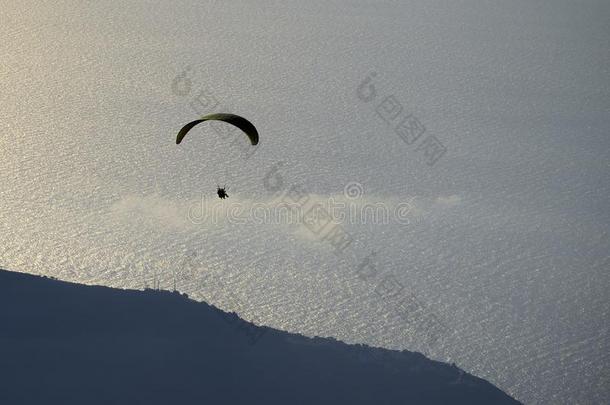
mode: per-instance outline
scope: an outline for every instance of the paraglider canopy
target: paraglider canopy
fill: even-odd
[[[259,137],[256,129],[252,123],[243,117],[234,114],[226,113],[215,113],[206,115],[197,120],[191,122],[185,125],[179,132],[176,139],[176,144],[180,144],[188,132],[195,126],[203,122],[211,120],[216,120],[225,122],[235,126],[243,131],[248,137],[252,145],[257,145]]]

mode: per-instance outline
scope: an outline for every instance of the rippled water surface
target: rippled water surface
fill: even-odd
[[[525,403],[601,403],[610,396],[608,367],[609,201],[610,55],[608,51],[610,6],[601,1],[465,1],[449,3],[424,0],[405,3],[376,1],[288,2],[1,2],[0,87],[0,266],[13,270],[54,276],[66,280],[127,288],[176,288],[257,322],[282,329],[393,348],[416,350],[457,365],[490,381]],[[173,139],[180,126],[202,113],[228,110],[253,120],[262,137],[253,154],[244,139],[224,125],[199,127],[178,147]],[[318,232],[325,215],[306,222],[307,213],[282,210],[281,203],[297,197],[303,208],[321,204],[336,220]],[[447,152],[431,167],[422,144],[433,135]],[[409,122],[412,138],[424,127],[422,138],[404,143],[396,126]],[[222,203],[214,195],[217,185],[228,185],[230,198]],[[339,232],[349,235],[351,244],[336,250]]]

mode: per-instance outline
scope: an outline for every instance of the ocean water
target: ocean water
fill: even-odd
[[[423,1],[231,2],[2,2],[0,17],[0,107],[0,266],[7,269],[123,288],[175,288],[261,324],[291,331],[392,348],[420,351],[433,358],[451,362],[490,381],[525,403],[603,403],[610,395],[608,365],[609,263],[610,54],[608,50],[610,6],[603,1],[470,1]],[[258,128],[262,142],[255,148],[225,124],[199,126],[178,147],[173,138],[181,126],[203,112],[230,111],[249,118]],[[215,197],[216,185],[227,185],[230,198],[222,202]]]

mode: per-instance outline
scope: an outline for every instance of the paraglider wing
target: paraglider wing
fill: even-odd
[[[225,122],[235,126],[243,131],[247,135],[250,140],[252,145],[258,145],[258,133],[253,124],[243,117],[234,114],[226,113],[215,113],[206,115],[197,120],[191,122],[185,125],[179,132],[176,139],[176,144],[180,144],[183,139],[192,128],[202,122],[212,120],[216,120]]]
[[[179,131],[178,136],[177,134],[176,144],[180,144],[182,140],[189,131],[195,126],[200,123],[204,121],[205,120],[200,119],[191,122],[187,124]]]

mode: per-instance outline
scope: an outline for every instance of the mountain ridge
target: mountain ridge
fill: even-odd
[[[519,403],[488,382],[467,373],[455,366],[432,360],[419,353],[375,348],[360,344],[347,344],[333,338],[309,337],[256,325],[208,304],[191,300],[184,294],[159,290],[123,290],[107,287],[75,284],[41,276],[0,270],[0,402],[9,404],[52,403],[127,403],[131,404],[192,403],[328,404],[413,403],[515,404]]]

